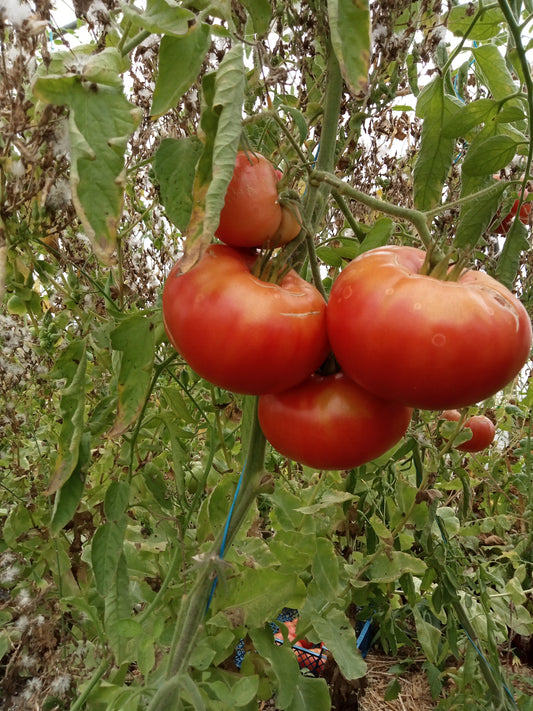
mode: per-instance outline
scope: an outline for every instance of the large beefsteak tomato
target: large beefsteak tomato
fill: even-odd
[[[326,325],[326,304],[317,289],[291,270],[278,284],[263,281],[250,273],[255,258],[248,252],[236,250],[224,245],[218,244],[208,247],[202,258],[191,270],[181,275],[179,261],[171,271],[163,288],[163,320],[171,343],[197,373],[214,384],[237,393],[259,394],[284,390],[302,381],[318,368],[329,353]]]
[[[413,412],[410,408],[385,401],[365,391],[342,373],[325,376],[314,374],[302,383],[282,393],[262,395],[259,399],[258,412],[260,425],[267,439],[277,451],[289,458],[317,469],[349,469],[367,462],[383,454],[401,439],[409,424]]]
[[[277,192],[278,177],[276,170],[264,156],[255,153],[240,151],[237,154],[233,175],[227,189],[224,206],[221,211],[219,225],[215,233],[216,237],[228,245],[235,247],[259,247],[268,242],[277,234],[283,215]]]
[[[413,407],[428,409],[452,409],[474,404],[496,393],[516,376],[528,358],[532,337],[531,323],[525,308],[503,285],[485,273],[471,270],[464,272],[457,281],[445,281],[420,273],[425,257],[424,251],[411,247],[389,246],[364,252],[343,270],[333,285],[328,306],[328,332],[333,351],[344,372],[364,388],[385,399]]]

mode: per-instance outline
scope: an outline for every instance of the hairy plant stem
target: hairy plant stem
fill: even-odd
[[[154,697],[149,707],[149,711],[178,711],[179,707],[176,691],[180,676],[185,672],[206,612],[207,605],[216,574],[216,565],[220,558],[222,541],[228,547],[241,527],[261,488],[266,440],[260,428],[257,413],[257,398],[256,400],[248,447],[248,456],[243,470],[241,488],[227,530],[220,532],[210,552],[204,556],[198,567],[196,579],[190,592],[183,596],[179,615],[175,626],[166,675],[166,680]]]
[[[500,8],[508,24],[509,30],[513,38],[522,70],[524,82],[527,89],[527,106],[529,133],[530,137],[533,127],[533,80],[529,63],[522,41],[521,29],[509,3],[508,0],[497,0]],[[516,215],[519,216],[522,203],[533,157],[533,141],[530,141],[528,150],[527,165],[522,185],[522,189],[519,195],[519,203]]]
[[[107,657],[104,657],[99,667],[95,671],[87,686],[81,694],[70,707],[70,711],[81,711],[85,706],[85,704],[94,688],[98,683],[105,673],[109,671],[110,661]]]
[[[432,245],[432,238],[430,233],[426,214],[418,210],[401,207],[373,197],[369,196],[353,187],[330,173],[322,171],[317,168],[312,177],[312,182],[326,183],[332,187],[341,195],[351,198],[360,202],[377,211],[396,217],[403,219],[411,223],[416,229],[424,246],[429,250]]]
[[[322,126],[318,154],[316,161],[316,170],[321,171],[328,171],[333,173],[335,166],[335,158],[336,142],[343,89],[343,82],[339,64],[331,45],[328,45],[327,79]],[[324,183],[322,185],[313,183],[309,185],[304,202],[304,219],[314,234],[323,214],[326,200],[330,187]]]
[[[140,44],[151,35],[151,32],[147,30],[142,30],[125,43],[121,49],[122,57],[127,55]]]
[[[323,118],[318,153],[316,164],[318,170],[334,172],[336,161],[335,157],[337,134],[343,88],[343,82],[339,64],[332,47],[328,42],[327,76]],[[306,228],[306,235],[305,244],[313,278],[316,287],[327,300],[327,296],[323,286],[314,243],[314,237],[318,225],[326,209],[328,195],[331,187],[325,183],[319,183],[309,182],[303,205],[303,223]],[[304,260],[302,252],[297,255],[297,261]]]

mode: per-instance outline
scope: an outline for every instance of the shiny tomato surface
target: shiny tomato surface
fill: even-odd
[[[170,272],[163,289],[163,320],[171,343],[197,373],[214,384],[237,393],[256,394],[284,390],[302,381],[318,368],[329,353],[326,326],[326,303],[316,288],[291,271],[277,284],[263,281],[251,274],[254,258],[249,253],[218,244],[210,246],[196,266],[184,274],[180,274],[178,262]]]
[[[282,220],[282,210],[279,202],[277,189],[278,177],[275,169],[263,155],[241,151],[237,153],[233,175],[226,192],[225,203],[220,215],[220,222],[215,234],[218,239],[233,247],[260,247],[275,236]]]
[[[475,415],[466,419],[463,426],[464,429],[470,429],[472,433],[471,439],[458,445],[453,445],[456,449],[467,452],[478,452],[487,448],[494,440],[496,429],[494,424],[486,415]],[[458,422],[461,416],[460,412],[456,410],[447,410],[442,413],[441,417],[449,421]]]
[[[380,397],[409,406],[427,409],[452,409],[474,404],[496,393],[516,376],[528,358],[532,336],[530,319],[524,307],[502,284],[482,272],[467,271],[456,281],[445,281],[419,273],[426,257],[423,251],[412,247],[389,246],[364,252],[343,270],[333,285],[328,306],[328,333],[333,351],[344,372],[357,383]]]
[[[374,396],[361,388],[342,373],[325,376],[314,374],[301,384],[281,393],[264,395],[259,398],[259,421],[266,438],[279,453],[293,460],[317,469],[350,469],[367,462],[383,454],[402,438],[410,422],[412,410],[403,406],[392,404]]]

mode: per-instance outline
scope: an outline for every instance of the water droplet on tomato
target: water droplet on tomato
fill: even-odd
[[[422,308],[422,304],[419,302],[417,302],[413,304],[413,309],[416,310],[421,310]]]
[[[349,299],[352,295],[352,287],[350,286],[346,286],[348,287],[345,287],[342,293],[343,298],[345,299]]]
[[[441,333],[436,333],[432,338],[432,344],[438,347],[442,347],[445,345],[446,341],[446,337],[445,335]]]
[[[385,294],[388,296],[392,296],[390,295],[394,294],[394,288],[390,287],[391,288],[386,289]]]

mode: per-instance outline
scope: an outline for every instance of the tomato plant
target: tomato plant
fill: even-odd
[[[363,387],[377,395],[405,405],[427,409],[451,409],[473,404],[496,393],[516,376],[528,357],[531,345],[531,323],[525,308],[504,286],[485,273],[471,270],[463,272],[457,281],[446,281],[420,273],[425,257],[424,251],[411,247],[389,246],[368,251],[351,262],[341,273],[333,285],[328,306],[328,330],[331,346],[344,372]]]
[[[277,172],[269,161],[261,154],[238,151],[233,175],[227,189],[224,205],[220,214],[220,223],[214,235],[223,242],[234,247],[259,247],[274,237],[282,221],[282,209],[278,199],[277,185],[278,181]]]
[[[350,469],[378,457],[392,447],[404,434],[409,424],[412,412],[410,408],[390,403],[365,391],[342,373],[325,376],[314,374],[304,382],[285,392],[264,395],[259,398],[259,421],[264,434],[275,449],[285,456],[306,465],[320,469]]]
[[[326,328],[326,303],[316,288],[292,271],[285,275],[279,284],[263,281],[250,272],[255,258],[250,253],[236,250],[224,245],[211,245],[197,265],[184,274],[180,274],[180,263],[176,263],[166,280],[163,292],[163,317],[166,330],[172,344],[196,372],[214,384],[237,393],[258,394],[287,389],[308,377],[325,359],[329,351]]]
[[[456,449],[467,452],[478,452],[484,450],[493,442],[496,429],[494,424],[486,415],[475,415],[466,419],[463,425],[464,429],[470,429],[473,435],[469,440],[457,445],[454,445]],[[459,422],[461,418],[461,413],[457,410],[445,410],[440,417],[451,422]]]

